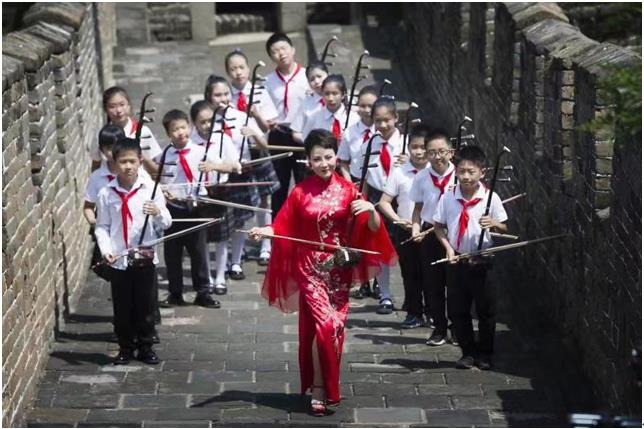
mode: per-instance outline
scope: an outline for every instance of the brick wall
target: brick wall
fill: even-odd
[[[405,3],[407,43],[418,64],[409,63],[408,74],[424,98],[417,100],[424,108],[428,122],[454,131],[465,114],[475,121],[470,127],[489,154],[495,154],[502,143],[513,151],[504,159],[515,167],[511,183],[501,183],[498,192],[504,197],[527,191],[527,198],[511,204],[509,230],[527,239],[569,231],[572,238],[499,255],[496,273],[502,294],[522,313],[516,315],[517,322],[552,327],[579,352],[579,363],[592,381],[601,407],[615,412],[641,414],[641,392],[635,381],[635,373],[629,366],[631,349],[641,345],[641,137],[626,141],[615,141],[613,129],[588,134],[578,127],[608,109],[596,93],[595,82],[604,72],[600,65],[641,62],[641,56],[630,50],[589,39],[568,23],[567,17],[555,3]]]
[[[40,374],[48,356],[48,345],[72,308],[76,293],[86,276],[91,248],[87,225],[82,215],[84,188],[90,169],[89,148],[94,145],[103,117],[100,101],[101,91],[97,59],[94,9],[92,5],[73,3],[40,3],[31,7],[24,17],[24,29],[3,36],[2,129],[3,172],[2,225],[2,292],[3,426],[17,426],[21,424],[21,412],[31,399]]]

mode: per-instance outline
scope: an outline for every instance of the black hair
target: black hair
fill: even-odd
[[[486,156],[484,151],[478,146],[473,145],[471,146],[467,146],[463,147],[458,151],[455,163],[457,166],[463,161],[469,161],[473,163],[478,167],[482,169],[486,168]]]
[[[120,154],[126,151],[136,151],[139,156],[141,155],[141,148],[139,144],[136,139],[127,138],[123,138],[118,140],[114,144],[112,148],[112,155],[114,160],[116,160]]]
[[[304,146],[307,157],[310,157],[312,151],[315,146],[323,147],[321,148],[325,149],[333,149],[334,153],[337,153],[337,140],[333,134],[329,131],[324,129],[313,129],[308,135],[304,141]]]
[[[445,130],[440,128],[435,128],[437,129],[433,129],[430,133],[425,136],[425,144],[428,144],[430,141],[439,139],[444,140],[446,141],[447,145],[451,148],[452,146],[450,140],[449,135]]]
[[[246,62],[248,65],[248,59],[246,55],[240,50],[242,49],[237,48],[226,55],[225,60],[225,70],[228,71],[229,62],[232,57],[237,56],[241,56]]]
[[[305,73],[308,80],[309,74],[310,72],[314,70],[319,69],[323,71],[329,76],[329,72],[327,66],[324,62],[318,60],[314,60],[310,62],[306,68]]]
[[[358,98],[362,97],[363,95],[370,94],[375,96],[378,97],[379,93],[378,89],[373,85],[368,85],[360,89],[358,94]]]
[[[190,109],[190,116],[193,123],[196,121],[196,117],[198,116],[200,112],[206,109],[211,109],[214,113],[215,109],[209,101],[205,100],[200,100],[193,103],[193,104]]]
[[[427,125],[421,123],[413,126],[409,131],[409,141],[410,141],[415,138],[423,138],[423,141],[430,134],[431,130],[431,128]]]
[[[345,80],[343,76],[339,74],[331,74],[326,77],[322,83],[321,87],[322,89],[328,84],[333,83],[337,83],[340,87],[341,92],[345,95],[347,94],[347,86]]]
[[[117,86],[112,86],[104,91],[102,99],[103,109],[107,111],[107,105],[110,99],[115,95],[120,94],[124,96],[127,100],[131,106],[131,102],[129,96],[127,92],[124,88]]]
[[[292,40],[284,33],[280,32],[277,32],[272,34],[269,38],[266,43],[266,52],[270,57],[271,53],[270,49],[272,45],[278,42],[283,41],[287,42],[289,45],[293,46]]]
[[[374,103],[371,110],[371,117],[373,118],[375,112],[378,108],[382,107],[386,107],[389,112],[394,114],[394,116],[397,116],[397,110],[394,99],[388,96],[380,96]]]
[[[224,78],[220,76],[212,74],[208,77],[205,85],[204,94],[204,99],[209,101],[212,93],[212,89],[214,85],[221,83],[229,87],[228,81]]]
[[[121,127],[114,124],[107,124],[99,130],[98,140],[99,150],[113,145],[118,141],[125,138],[125,132]]]
[[[169,111],[163,116],[162,123],[166,132],[167,132],[171,122],[180,120],[184,120],[188,123],[190,123],[189,117],[186,113],[178,109],[174,109]]]

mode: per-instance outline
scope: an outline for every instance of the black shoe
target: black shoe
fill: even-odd
[[[423,318],[414,316],[415,315],[408,314],[403,322],[402,321],[401,328],[404,329],[412,329],[417,328],[423,326]]]
[[[113,360],[113,364],[116,365],[127,365],[133,357],[133,355],[131,351],[121,349],[118,354]]]
[[[163,308],[171,308],[177,306],[183,306],[187,305],[182,295],[176,296],[172,295],[168,295],[168,297],[164,300],[160,302],[159,301],[159,306]]]
[[[376,283],[374,283],[374,285],[372,289],[371,297],[378,300],[381,299],[382,296],[380,286]]]
[[[160,363],[160,360],[156,353],[150,348],[151,349],[140,350],[137,357],[138,360],[143,362],[147,364],[155,365]]]
[[[239,265],[237,264],[233,264],[233,266],[237,266],[240,267],[240,270],[232,270],[232,266],[231,269],[228,273],[229,273],[229,277],[234,280],[243,280],[245,279],[245,275],[243,271]]]
[[[219,308],[221,307],[221,303],[217,300],[213,299],[209,294],[198,294],[195,299],[194,301],[194,305],[203,306],[201,307],[210,308]]]
[[[446,344],[446,334],[436,331],[434,331],[431,336],[430,336],[426,342],[427,345],[432,346],[440,346]]]
[[[484,355],[479,357],[478,358],[475,363],[478,368],[482,370],[491,370],[492,368],[492,361],[490,356]]]
[[[474,365],[474,358],[470,356],[463,356],[456,362],[455,367],[458,369],[471,369]]]
[[[214,294],[219,295],[226,295],[227,293],[227,286],[224,284],[217,284],[214,288],[213,290]]]
[[[381,301],[376,311],[377,314],[387,315],[392,313],[393,311],[393,305],[391,301],[387,299]]]
[[[363,299],[371,295],[371,292],[370,287],[368,283],[366,283],[362,285],[361,284],[360,288],[354,291],[351,296],[354,298],[359,299]]]

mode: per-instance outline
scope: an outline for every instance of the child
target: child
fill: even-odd
[[[172,219],[165,205],[164,196],[159,191],[151,201],[154,182],[138,173],[142,161],[141,150],[135,139],[123,139],[117,141],[113,146],[112,152],[116,168],[117,177],[99,191],[96,202],[97,213],[96,232],[97,242],[104,260],[112,266],[111,287],[114,315],[114,327],[120,350],[113,363],[117,365],[126,364],[133,358],[134,350],[138,348],[138,359],[149,364],[159,364],[159,358],[153,350],[154,312],[156,298],[154,283],[156,275],[154,265],[159,262],[155,252],[152,265],[143,267],[129,267],[126,258],[120,257],[123,252],[131,246],[138,244],[146,216],[150,215],[148,227],[143,238],[144,243],[157,238],[155,231],[170,228]]]
[[[312,115],[306,123],[302,130],[298,130],[294,128],[294,136],[295,140],[304,140],[313,129],[324,129],[331,132],[338,142],[342,136],[342,131],[348,115],[349,119],[348,123],[351,125],[359,120],[357,114],[346,109],[344,103],[347,93],[347,88],[344,78],[340,75],[329,75],[324,80],[322,84],[322,95],[325,102],[324,107]]]
[[[395,232],[395,240],[403,282],[407,315],[401,326],[404,329],[411,329],[423,326],[422,289],[423,279],[421,265],[427,265],[427,260],[420,257],[419,246],[416,242],[408,242],[403,245],[399,244],[410,237],[412,226],[412,212],[414,208],[414,202],[410,197],[410,190],[415,178],[428,166],[425,145],[425,138],[429,133],[429,128],[424,125],[417,125],[410,133],[408,144],[409,161],[393,171],[388,178],[380,200],[380,209],[383,214],[398,227]],[[391,204],[395,197],[399,206],[395,212]]]
[[[247,118],[245,113],[230,107],[226,113],[226,119],[219,127],[232,139],[237,151],[237,159],[241,158],[239,154],[242,150],[242,143],[246,135],[246,139],[241,157],[242,163],[251,160],[249,145],[254,143],[260,148],[266,148],[267,143],[256,123],[251,117],[247,126],[243,126]],[[230,89],[226,80],[222,77],[211,75],[206,82],[204,97],[214,106],[218,106],[215,116],[215,120],[222,120],[222,115],[225,109],[230,103]],[[242,269],[241,260],[247,233],[234,231],[231,235],[232,241],[231,267],[229,273],[230,278],[234,280],[242,280],[246,277]],[[227,194],[227,200],[237,203],[257,207],[260,202],[258,190],[256,186],[239,186],[229,190]],[[246,222],[254,216],[252,211],[241,209],[234,209],[235,229],[243,229]],[[228,179],[232,182],[251,182],[256,181],[253,171],[249,171],[242,174],[233,175]]]
[[[489,215],[483,216],[489,192],[480,181],[484,175],[486,158],[484,153],[478,146],[467,146],[457,153],[456,170],[458,183],[452,191],[445,192],[439,201],[433,217],[436,236],[445,249],[448,258],[452,259],[458,253],[465,253],[477,250],[481,228],[505,232],[507,216],[500,199],[495,192],[492,197]],[[482,264],[476,265],[469,261],[450,262],[446,269],[448,314],[454,326],[455,334],[463,354],[456,364],[456,368],[467,369],[476,364],[482,370],[491,370],[495,327],[496,300],[493,286],[485,282],[487,268]],[[471,310],[472,300],[474,302],[478,318],[478,343],[475,343],[472,323]],[[482,248],[488,248],[493,244],[488,230],[486,231]]]
[[[454,152],[450,145],[448,136],[444,131],[436,130],[426,137],[427,156],[431,167],[419,173],[413,183],[410,195],[415,204],[412,219],[412,236],[418,236],[421,231],[425,231],[433,226],[433,217],[440,197],[451,190],[454,182],[454,167],[451,161]],[[425,311],[428,317],[433,320],[434,329],[426,344],[432,346],[445,345],[448,331],[448,322],[446,317],[445,284],[445,264],[432,266],[428,263],[423,263],[423,281],[420,285],[425,299]],[[420,242],[420,253],[423,261],[432,261],[442,258],[444,250],[434,233],[430,233],[423,238],[418,238],[413,241]],[[453,337],[451,342],[457,341]]]
[[[184,246],[190,255],[191,266],[192,285],[197,294],[193,304],[208,308],[220,308],[220,302],[211,298],[206,236],[206,231],[202,229],[175,239],[164,242],[164,252],[169,285],[169,296],[160,304],[165,307],[185,304],[183,297],[183,273],[182,266],[183,252]],[[200,171],[207,172],[212,169],[212,164],[202,161],[205,148],[197,145],[190,140],[191,128],[188,116],[183,111],[171,110],[164,115],[162,123],[173,147],[167,150],[165,161],[169,164],[164,166],[162,174],[172,174],[172,177],[162,177],[161,182],[165,184],[189,184],[197,181]],[[194,196],[198,188],[201,194],[205,194],[204,187],[182,186],[175,186],[164,192],[168,201],[168,210],[174,219],[195,218],[193,204],[185,199]],[[187,222],[175,223],[166,233],[169,234],[181,231],[195,225]],[[155,160],[160,163],[161,154]]]
[[[106,160],[100,163],[100,168],[93,171],[89,178],[86,186],[85,199],[83,209],[83,214],[90,226],[90,233],[95,240],[93,231],[96,223],[96,218],[95,209],[97,196],[100,190],[116,177],[116,166],[112,157],[112,146],[119,140],[125,138],[123,129],[113,124],[108,124],[101,129],[99,133],[98,146],[101,153]],[[95,266],[94,271],[98,276],[108,281],[110,280],[109,275],[111,271],[103,265],[96,265],[102,258],[98,245],[95,245],[92,261],[92,266]]]
[[[315,113],[323,109],[325,105],[325,101],[322,95],[322,83],[329,74],[328,70],[325,63],[316,60],[311,62],[306,69],[306,75],[310,88],[312,92],[305,97],[301,107],[300,112],[291,125],[291,129],[301,131],[305,128],[307,123]]]
[[[291,40],[286,34],[277,32],[271,35],[266,43],[266,52],[277,67],[274,72],[269,73],[266,77],[265,86],[278,112],[277,125],[271,130],[268,140],[271,145],[296,145],[289,127],[300,113],[301,106],[309,87],[307,79],[301,67],[295,60],[295,49]],[[305,169],[296,162],[299,157],[289,157],[272,162],[280,182],[280,189],[273,193],[271,204],[274,218],[286,199],[288,192],[292,173],[296,183],[304,178]]]
[[[149,174],[156,174],[156,164],[152,161],[161,151],[160,147],[149,128],[144,124],[140,124],[131,118],[131,103],[126,90],[117,86],[113,86],[104,91],[103,96],[103,106],[104,110],[107,115],[108,122],[117,125],[123,129],[127,138],[134,138],[138,127],[141,126],[141,145],[143,156],[143,166]],[[93,153],[93,159],[92,170],[98,168],[102,159],[100,151]]]
[[[389,97],[380,97],[374,102],[371,113],[373,118],[375,131],[381,135],[375,138],[372,143],[372,152],[381,152],[377,155],[371,155],[370,164],[377,164],[377,167],[369,168],[367,174],[367,187],[366,192],[368,200],[374,204],[378,203],[384,189],[387,177],[400,165],[404,164],[408,159],[407,155],[401,155],[403,139],[396,127],[398,116],[394,100]],[[393,302],[389,287],[390,268],[385,264],[376,279],[381,290],[381,296],[379,305],[376,311],[379,314],[390,314],[393,310]],[[394,234],[393,223],[386,222],[388,232],[392,238]],[[366,154],[367,145],[362,145],[361,158]]]
[[[251,90],[250,73],[247,58],[241,51],[237,50],[228,54],[225,60],[226,70],[231,80],[231,102],[239,111],[246,112]],[[259,102],[250,108],[250,115],[257,123],[262,132],[266,132],[276,123],[278,115],[272,100],[265,90],[255,90],[254,100]],[[269,208],[271,195],[280,188],[279,182],[272,163],[269,161],[255,166],[252,171],[255,180],[261,182],[275,182],[275,185],[258,187],[261,208]],[[265,237],[261,241],[258,265],[267,266],[271,251],[271,240]],[[270,214],[257,212],[256,217],[256,224],[261,227],[271,224],[272,218]],[[269,155],[268,151],[256,151],[251,155],[265,156]]]
[[[367,142],[373,134],[373,120],[371,114],[372,107],[378,96],[378,91],[375,86],[368,85],[362,88],[358,95],[358,113],[360,120],[350,126],[344,131],[341,143],[338,149],[338,157],[340,161],[342,175],[348,180],[358,182],[361,176],[361,171],[363,162],[362,153],[362,145]]]
[[[211,141],[208,151],[208,158],[218,160],[210,168],[214,173],[204,173],[203,181],[216,184],[228,182],[228,173],[234,172],[241,174],[241,166],[238,161],[237,152],[229,136],[218,134],[209,135],[211,124],[214,114],[214,110],[209,102],[202,100],[192,104],[190,113],[194,126],[190,140],[206,150],[207,141]],[[225,217],[223,221],[214,225],[207,230],[207,241],[216,243],[216,279],[210,282],[214,284],[214,293],[218,295],[226,294],[227,290],[225,279],[228,255],[228,248],[227,243],[234,225],[234,214],[231,208],[218,205],[205,205],[200,212],[206,217]],[[205,260],[209,266],[209,257]],[[223,146],[219,145],[223,140]],[[219,191],[215,187],[215,192]]]

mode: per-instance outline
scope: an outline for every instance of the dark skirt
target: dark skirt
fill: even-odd
[[[243,186],[239,187],[229,187],[231,188],[222,187],[220,191],[221,199],[235,203],[254,207],[258,207],[260,203],[260,196],[256,186]],[[242,228],[246,221],[254,217],[256,212],[244,209],[233,208],[234,228]],[[245,173],[240,175],[232,174],[229,177],[229,183],[234,183],[249,182],[256,181],[252,173]]]
[[[280,185],[278,177],[274,169],[272,161],[268,161],[261,164],[253,166],[251,173],[253,177],[253,181],[262,182],[276,182],[270,186],[256,186],[260,197],[271,195],[280,188]],[[264,158],[271,154],[265,150],[252,150],[251,155],[252,159]]]
[[[199,216],[206,218],[217,218],[224,217],[223,221],[215,224],[207,228],[207,242],[216,242],[225,241],[229,239],[235,227],[234,222],[234,216],[233,209],[225,206],[210,204],[208,205],[203,205],[199,207]],[[221,193],[209,191],[210,196],[215,199],[221,199]]]

